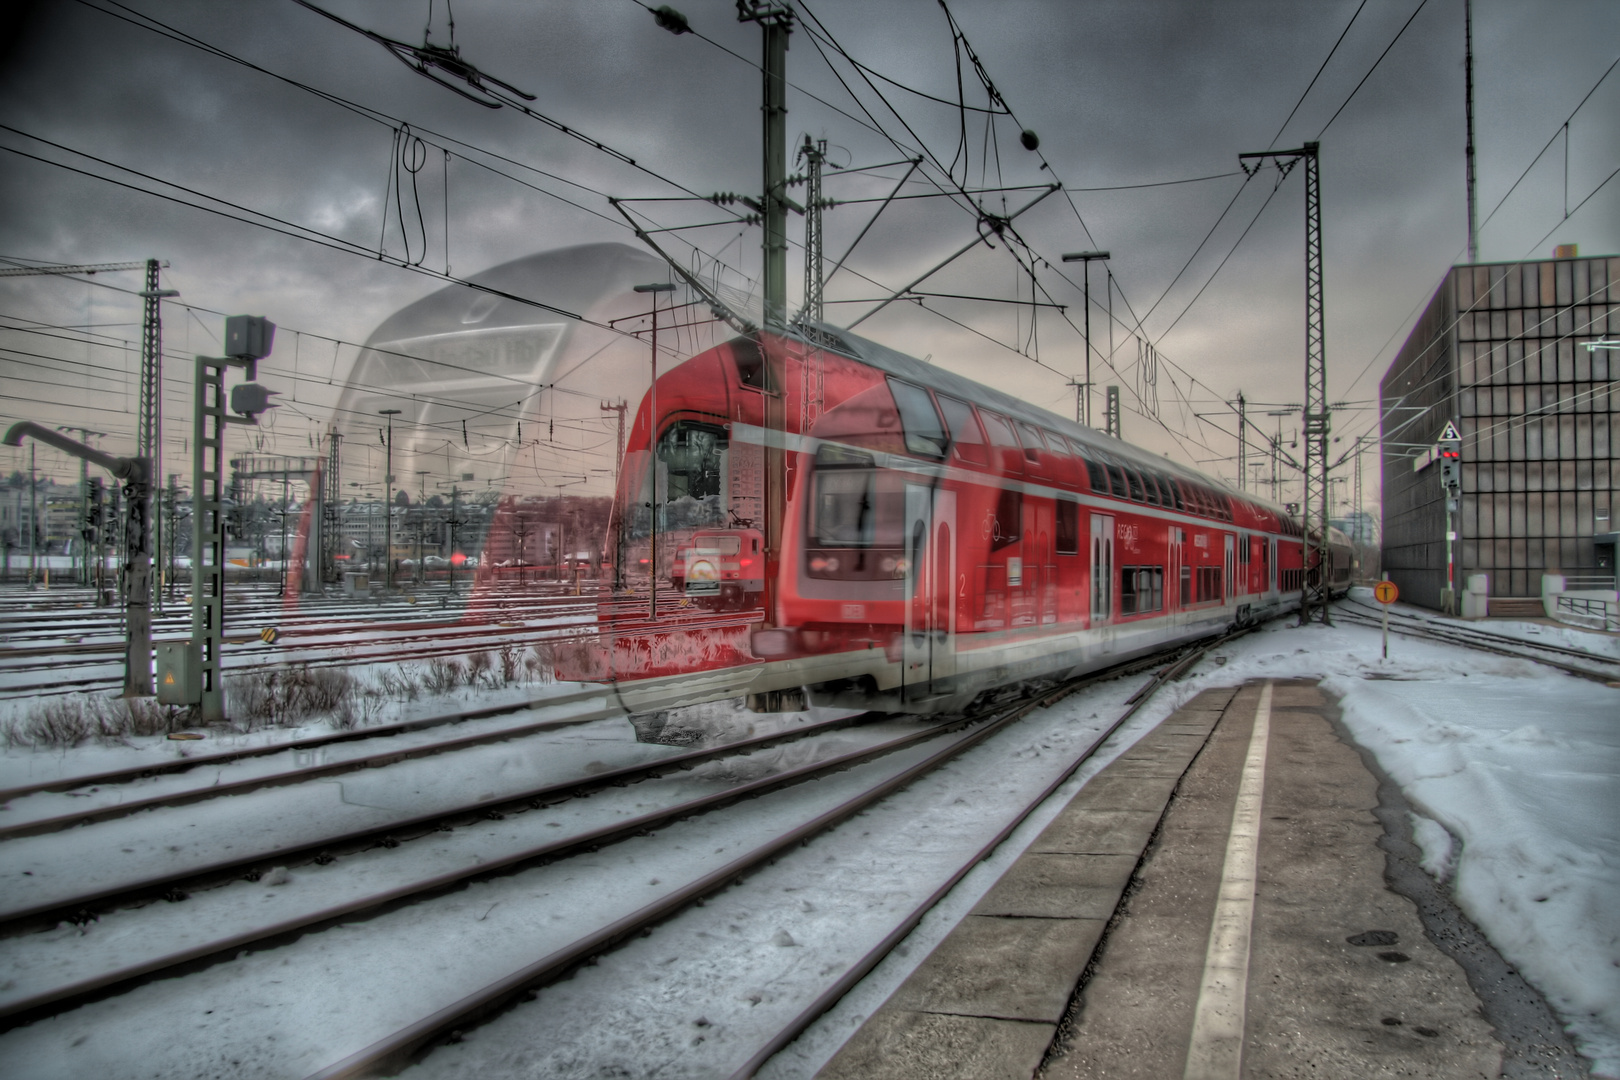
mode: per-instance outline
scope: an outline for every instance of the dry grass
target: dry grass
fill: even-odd
[[[22,718],[10,720],[0,728],[0,735],[9,747],[68,748],[90,741],[113,742],[132,736],[163,735],[183,729],[191,718],[191,710],[159,705],[151,699],[132,699],[87,695],[73,695],[52,698],[34,703]]]
[[[358,688],[356,681],[347,671],[338,668],[298,666],[262,669],[227,678],[225,685],[228,713],[237,730],[250,731],[269,726],[296,726],[315,716],[336,712],[344,704],[352,702]]]

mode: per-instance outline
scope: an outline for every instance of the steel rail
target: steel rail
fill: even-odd
[[[1159,658],[1133,661],[1076,679],[1057,690],[1040,692],[1015,705],[991,708],[988,721],[923,760],[867,790],[648,905],[572,943],[403,1028],[332,1065],[311,1074],[308,1080],[336,1080],[373,1074],[377,1069],[405,1064],[416,1051],[435,1040],[495,1012],[521,994],[561,976],[609,948],[739,880],[744,875],[849,818],[1016,722],[1037,708],[1044,707],[1087,685],[1139,671],[1163,660]]]
[[[749,1080],[769,1059],[792,1042],[861,981],[918,926],[924,917],[969,873],[978,866],[1085,764],[1162,686],[1185,673],[1215,647],[1251,631],[1253,627],[1241,629],[1194,648],[1189,654],[1163,668],[1128,700],[1128,707],[1040,792],[870,950],[733,1073],[728,1080]]]
[[[1440,628],[1429,625],[1411,625],[1391,624],[1389,628],[1391,633],[1437,641],[1524,660],[1555,668],[1576,676],[1606,684],[1614,681],[1620,672],[1620,661],[1609,660],[1590,654],[1578,654],[1598,663],[1607,663],[1616,669],[1606,673],[1523,651],[1485,643],[1483,635],[1454,632],[1449,628]],[[1375,615],[1341,609],[1339,613],[1359,625],[1377,628],[1382,624]],[[1496,638],[1501,643],[1512,639]]]
[[[1484,640],[1524,646],[1528,648],[1557,653],[1575,658],[1620,665],[1620,657],[1605,657],[1592,651],[1547,643],[1537,642],[1497,634],[1475,627],[1436,622],[1433,618],[1409,612],[1390,611],[1391,619],[1404,619],[1410,622],[1452,633],[1476,636]],[[1347,598],[1347,602],[1352,603],[1376,615],[1382,614],[1378,608],[1357,599]]]
[[[587,689],[571,690],[557,695],[395,722],[389,724],[329,733],[258,746],[241,748],[89,774],[67,776],[0,789],[0,803],[39,792],[68,791],[87,786],[121,783],[294,750],[304,750],[365,739],[390,737],[409,732],[532,709],[572,704],[609,693],[608,686],[592,684]]]
[[[978,723],[971,718],[913,731],[880,744],[839,755],[570,836],[447,871],[403,885],[261,926],[52,988],[0,1005],[0,1031],[27,1023],[100,994],[173,968],[232,954],[247,945],[321,928],[341,919],[414,898],[422,898],[477,880],[522,869],[527,865],[597,850],[602,846],[665,827],[687,817],[849,767]],[[787,741],[857,722],[858,716],[661,760],[551,786],[541,795],[490,801],[439,816],[443,818],[466,818],[470,812],[558,795],[585,794],[585,789],[622,785],[641,776],[651,778],[673,770],[686,770],[706,760],[737,756],[774,742]],[[315,844],[276,852],[275,863],[294,864],[285,856],[332,846]],[[408,830],[395,827],[383,835]],[[422,836],[439,831],[428,828]]]
[[[92,908],[159,895],[166,891],[237,876],[271,864],[288,865],[306,857],[312,858],[337,848],[354,849],[407,834],[427,835],[458,821],[539,808],[538,804],[553,803],[645,779],[655,779],[672,770],[684,771],[704,762],[749,753],[776,743],[788,742],[854,724],[861,715],[831,720],[584,776],[546,783],[533,788],[330,835],[293,846],[246,854],[197,868],[161,874],[132,883],[7,911],[0,918],[0,932],[31,921],[52,920]],[[853,765],[866,757],[889,752],[974,721],[966,720],[924,728],[890,741],[686,803],[686,812],[794,779],[820,769]],[[543,851],[604,842],[605,837],[634,833],[671,812],[655,811],[550,845]],[[470,874],[505,864],[488,860]]]

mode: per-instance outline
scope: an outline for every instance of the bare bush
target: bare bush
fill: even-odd
[[[452,658],[434,657],[429,659],[427,670],[422,680],[424,686],[429,692],[439,694],[446,693],[454,689],[466,680],[466,670],[459,660]]]
[[[382,690],[386,695],[402,701],[418,699],[421,689],[421,683],[415,671],[409,668],[402,668],[396,671],[381,670],[378,676]]]
[[[339,730],[349,730],[378,723],[386,703],[377,695],[370,693],[361,693],[343,701],[333,713],[332,726]]]
[[[231,716],[237,727],[249,731],[266,726],[289,726],[298,724],[313,716],[335,712],[353,697],[356,689],[355,680],[348,672],[337,668],[314,668],[300,665],[284,668],[256,670],[226,679]]]
[[[508,641],[501,644],[498,651],[499,669],[501,686],[509,686],[520,678],[522,649],[517,643]]]
[[[492,688],[496,685],[493,677],[494,663],[490,654],[486,651],[479,650],[468,655],[468,673],[466,677],[467,683],[471,686],[486,684]]]
[[[66,748],[76,746],[92,738],[104,742],[116,741],[132,736],[164,735],[180,729],[191,719],[190,711],[159,705],[150,699],[128,699],[73,695],[52,698],[34,703],[24,718],[8,720],[3,730],[3,739],[8,746]]]

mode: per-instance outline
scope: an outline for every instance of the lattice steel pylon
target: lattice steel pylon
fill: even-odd
[[[805,277],[803,306],[796,321],[800,323],[819,322],[824,321],[824,238],[822,216],[824,207],[822,193],[822,167],[826,156],[827,140],[813,140],[807,134],[798,154],[805,162],[805,232],[804,243]]]
[[[1316,545],[1316,573],[1309,573],[1309,558],[1302,592],[1299,625],[1303,626],[1318,617],[1324,624],[1332,625],[1328,609],[1329,527],[1329,491],[1327,458],[1330,440],[1331,412],[1327,400],[1324,333],[1324,295],[1319,164],[1319,143],[1312,141],[1298,149],[1240,154],[1240,165],[1251,174],[1260,165],[1248,166],[1250,160],[1273,158],[1285,172],[1302,159],[1305,165],[1306,248],[1305,253],[1306,300],[1305,399],[1302,416],[1305,453],[1303,512],[1306,546]]]
[[[1121,415],[1120,387],[1116,385],[1110,385],[1106,388],[1105,411],[1105,430],[1107,434],[1116,438],[1122,438]]]
[[[318,576],[319,582],[338,579],[337,561],[342,534],[342,489],[340,467],[340,452],[342,436],[334,427],[328,434],[329,448],[325,474],[326,491],[323,509],[324,517],[321,551],[321,565]]]
[[[162,476],[162,354],[161,299],[178,295],[177,290],[164,290],[160,288],[159,270],[163,263],[156,259],[148,259],[145,264],[145,283],[140,295],[144,302],[142,348],[141,354],[140,413],[137,419],[137,455],[147,460],[153,491],[161,502],[162,490],[156,479]],[[162,567],[162,554],[174,541],[172,536],[165,536],[162,526],[163,517],[161,504],[151,516],[154,526],[151,552],[154,565]],[[156,589],[153,598],[156,609],[162,611],[162,591]]]

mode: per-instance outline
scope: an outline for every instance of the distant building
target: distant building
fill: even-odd
[[[1381,382],[1382,417],[1383,567],[1411,602],[1439,608],[1446,581],[1446,513],[1438,466],[1426,454],[1450,420],[1462,433],[1461,497],[1455,527],[1456,588],[1463,591],[1469,574],[1488,574],[1491,598],[1538,597],[1545,572],[1592,576],[1614,574],[1614,509],[1620,480],[1620,391],[1615,386],[1620,354],[1585,348],[1592,340],[1620,338],[1620,257],[1567,258],[1530,262],[1455,266],[1449,271]]]

